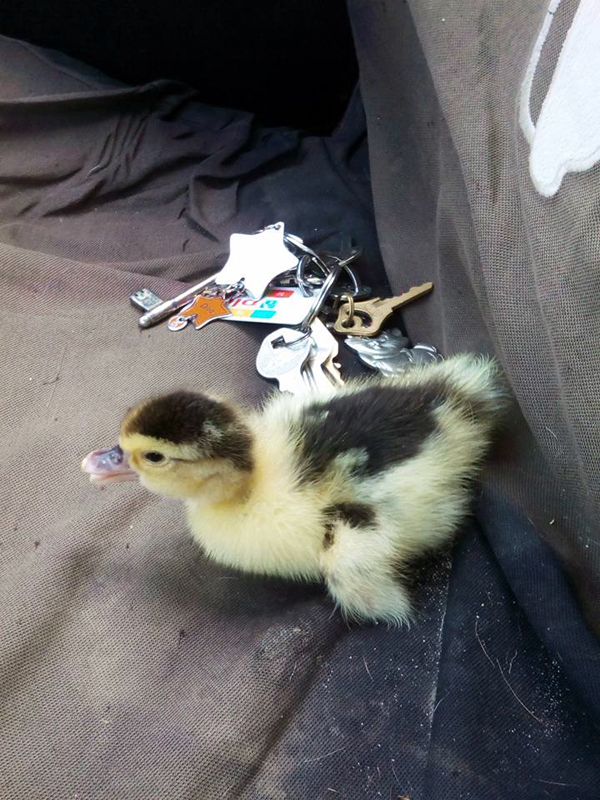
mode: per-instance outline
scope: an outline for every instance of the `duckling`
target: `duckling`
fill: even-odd
[[[330,596],[346,617],[370,622],[408,623],[414,615],[406,580],[413,559],[446,543],[456,532],[470,505],[470,484],[477,474],[504,406],[504,393],[494,360],[462,354],[440,363],[414,367],[398,377],[361,379],[324,394],[300,396],[274,394],[259,411],[245,412],[228,402],[204,394],[181,391],[149,399],[127,413],[121,425],[119,445],[111,450],[91,453],[81,465],[95,483],[138,477],[141,484],[152,492],[184,500],[191,535],[209,557],[227,566],[258,574],[305,580],[324,580]]]

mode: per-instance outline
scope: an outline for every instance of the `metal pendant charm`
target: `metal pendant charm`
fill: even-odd
[[[374,338],[361,338],[353,336],[345,338],[345,344],[356,352],[364,364],[386,376],[392,376],[400,374],[415,365],[443,360],[442,356],[434,346],[423,344],[418,344],[411,348],[407,347],[408,339],[397,328],[385,332]]]

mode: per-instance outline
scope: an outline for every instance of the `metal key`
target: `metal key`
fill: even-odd
[[[326,340],[322,335],[319,323],[318,318],[313,321],[311,328],[311,349],[310,356],[303,369],[303,377],[311,392],[325,392],[331,389],[331,384],[324,370],[324,365],[331,356],[332,352],[331,342]]]
[[[344,386],[345,382],[341,375],[339,365],[334,360],[333,354],[323,365],[323,370],[329,379],[334,388],[340,388]]]
[[[313,325],[313,336],[321,336],[324,344],[330,348],[330,354],[321,367],[333,385],[339,387],[344,386],[344,381],[341,376],[339,368],[335,363],[335,359],[339,356],[339,345],[338,341],[322,321],[319,319],[315,320],[316,326],[316,331]]]
[[[344,385],[339,371],[333,362],[339,351],[338,342],[325,326],[320,319],[316,318],[311,325],[311,336],[313,347],[310,357],[304,368],[303,374],[312,391],[327,391],[334,387]]]
[[[312,327],[325,301],[345,264],[341,259],[331,269],[311,305],[310,309],[298,330],[281,328],[266,337],[261,346],[256,362],[258,372],[264,377],[277,379],[281,390],[299,394],[309,390],[330,389],[331,385],[323,370],[323,366],[332,355],[333,349],[330,343],[326,350],[324,343],[320,346],[313,338]],[[302,370],[310,359],[309,371]]]
[[[349,335],[370,337],[378,334],[384,322],[395,310],[432,291],[434,285],[430,282],[411,288],[411,289],[399,296],[390,298],[375,298],[350,304],[346,302],[340,306],[338,317],[334,325],[334,330],[338,333]]]
[[[329,352],[325,352],[316,345],[313,339],[311,355],[302,371],[302,376],[309,391],[319,393],[329,392],[332,388],[332,384],[324,371],[324,364],[329,356]]]
[[[265,378],[274,379],[278,381],[280,391],[295,394],[302,394],[306,392],[307,388],[302,376],[302,369],[310,357],[312,346],[312,339],[303,332],[289,328],[280,328],[270,334],[263,340],[256,359],[256,369]]]

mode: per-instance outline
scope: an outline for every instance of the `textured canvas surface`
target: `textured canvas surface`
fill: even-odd
[[[188,89],[172,82],[125,88],[57,55],[0,39],[0,233],[2,452],[0,563],[0,796],[4,800],[163,800],[313,800],[499,798],[596,798],[600,782],[597,611],[600,542],[597,537],[597,287],[594,173],[567,177],[554,200],[542,200],[528,182],[526,145],[518,136],[515,97],[544,9],[540,3],[457,3],[416,5],[351,1],[350,8],[359,59],[366,126],[358,94],[334,136],[323,140],[286,130],[259,130],[249,115],[202,106]],[[477,512],[453,548],[423,566],[415,582],[420,622],[409,630],[347,629],[317,586],[302,587],[243,576],[208,563],[187,538],[179,506],[127,484],[98,492],[79,473],[79,458],[94,447],[113,443],[122,411],[145,394],[178,387],[207,388],[252,405],[266,390],[252,367],[260,333],[251,326],[215,322],[200,332],[140,331],[126,296],[144,284],[165,298],[223,261],[231,231],[249,232],[278,218],[312,244],[334,244],[338,231],[351,232],[365,248],[364,274],[374,286],[382,283],[382,262],[394,290],[431,278],[437,285],[431,299],[403,315],[410,335],[451,352],[465,349],[498,353],[516,395],[516,410],[478,491]]]

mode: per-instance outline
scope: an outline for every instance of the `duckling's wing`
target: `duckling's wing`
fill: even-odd
[[[443,418],[455,428],[459,425],[469,437],[479,437],[484,445],[505,404],[504,391],[499,379],[496,365],[492,360],[464,353],[440,363],[412,369],[399,378],[359,383],[329,397],[317,399],[304,405],[297,410],[300,433],[298,451],[300,471],[308,479],[316,479],[328,469],[333,462],[342,458],[352,474],[368,477],[416,456],[429,438],[440,432]],[[450,415],[440,413],[445,405]]]
[[[424,385],[402,386],[380,382],[361,385],[328,398],[307,404],[300,412],[298,423],[300,433],[297,456],[301,473],[306,480],[316,480],[329,469],[337,459],[343,458],[351,472],[356,475],[371,476],[418,454],[424,443],[436,431],[437,423],[433,412],[445,402],[447,393],[443,382],[433,381]]]

